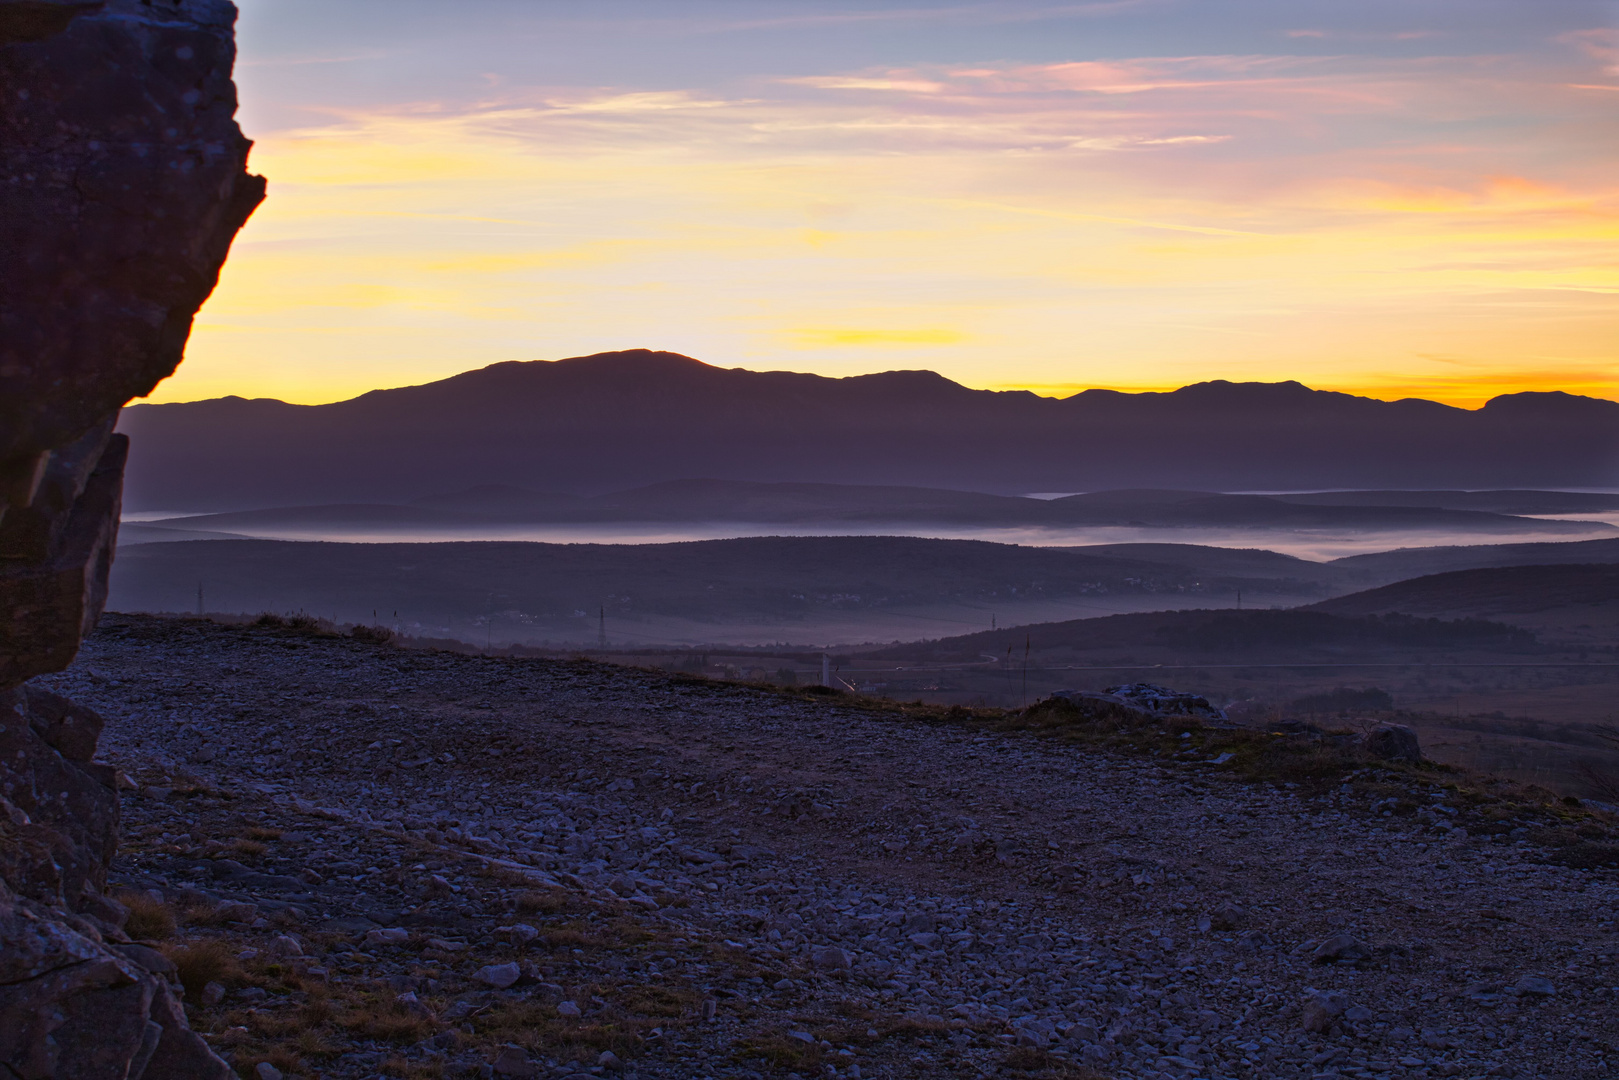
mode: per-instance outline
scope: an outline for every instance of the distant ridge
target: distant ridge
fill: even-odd
[[[1468,569],[1424,576],[1334,598],[1311,606],[1311,610],[1353,616],[1398,612],[1419,615],[1490,617],[1538,612],[1574,605],[1590,605],[1619,602],[1619,563],[1535,565]]]
[[[1201,383],[1166,393],[1084,392],[1059,401],[1024,392],[973,391],[929,371],[896,371],[838,379],[806,374],[717,368],[675,353],[634,350],[554,361],[501,363],[426,385],[376,391],[321,407],[236,398],[127,408],[120,427],[134,439],[125,494],[131,509],[219,510],[320,503],[395,503],[488,484],[585,495],[689,478],[914,486],[1004,493],[1139,488],[1278,490],[1313,488],[1619,488],[1619,403],[1558,393],[1506,394],[1473,411],[1417,399],[1388,402],[1310,389],[1298,383]]]

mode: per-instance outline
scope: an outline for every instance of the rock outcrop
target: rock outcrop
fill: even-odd
[[[0,242],[6,253],[0,291],[0,461],[7,462],[14,496],[23,490],[41,455],[74,443],[132,398],[146,393],[179,364],[194,314],[212,290],[234,235],[264,196],[264,181],[245,172],[249,145],[234,121],[234,5],[224,0],[113,0],[85,2],[0,1],[0,179],[5,183]]]
[[[215,284],[232,239],[264,194],[264,181],[245,172],[249,144],[234,121],[234,6],[224,0],[0,0],[0,411],[0,1074],[29,1078],[229,1077],[230,1069],[189,1029],[166,961],[122,934],[123,908],[104,894],[108,866],[117,846],[119,806],[114,770],[93,760],[101,724],[95,713],[24,683],[67,666],[101,613],[115,542],[128,440],[112,431],[123,403],[147,392],[179,364],[192,318]]]
[[[1410,726],[1382,722],[1370,730],[1364,737],[1365,746],[1372,755],[1381,759],[1417,765],[1423,760],[1418,735]]]

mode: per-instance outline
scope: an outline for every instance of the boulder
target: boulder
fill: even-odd
[[[15,685],[33,676],[61,670],[74,660],[82,636],[95,626],[105,602],[121,504],[121,485],[128,444],[124,435],[110,436],[63,520],[52,546],[34,558],[0,558],[0,686]],[[4,539],[21,516],[13,506],[0,517],[0,540]]]
[[[1514,990],[1521,995],[1550,997],[1556,994],[1555,984],[1545,977],[1531,974],[1527,974],[1519,978],[1514,985]]]
[[[847,950],[834,946],[824,946],[813,949],[811,957],[812,963],[816,968],[827,971],[846,971],[852,969],[853,957]]]
[[[525,1049],[514,1044],[507,1044],[501,1048],[494,1062],[494,1072],[501,1077],[532,1077],[540,1075]]]
[[[1374,756],[1384,760],[1413,764],[1419,763],[1422,759],[1418,737],[1415,731],[1408,726],[1393,724],[1379,724],[1364,736],[1365,749]]]
[[[1228,901],[1219,905],[1210,913],[1209,920],[1211,927],[1216,930],[1225,931],[1231,931],[1240,928],[1246,920],[1247,914],[1243,908],[1233,902]]]
[[[1323,1034],[1329,1031],[1337,1019],[1342,1016],[1348,1007],[1348,1000],[1342,993],[1330,992],[1313,994],[1304,1002],[1301,1019],[1301,1025],[1305,1031],[1318,1034]]]
[[[1228,724],[1227,714],[1202,696],[1178,691],[1153,684],[1139,683],[1109,686],[1103,692],[1068,690],[1056,690],[1052,696],[1078,702],[1090,701],[1126,709],[1144,716],[1159,719],[1178,716],[1191,717],[1216,725]]]
[[[513,986],[522,976],[521,969],[517,962],[509,962],[487,965],[479,969],[474,975],[475,979],[493,988],[503,990]]]
[[[1312,952],[1312,960],[1317,964],[1334,963],[1353,963],[1371,955],[1372,951],[1369,946],[1349,934],[1340,933],[1331,936],[1320,943]]]
[[[0,1067],[6,1075],[83,1080],[125,1075],[135,1080],[228,1080],[232,1073],[187,1026],[181,1006],[163,975],[151,972],[116,949],[74,929],[47,907],[13,894],[0,885]]]
[[[87,897],[99,895],[105,886],[107,867],[116,851],[119,805],[112,768],[76,759],[92,748],[101,723],[95,714],[55,696],[34,691],[0,691],[0,793],[0,876],[11,890],[25,897],[72,910],[82,910]],[[68,750],[66,755],[51,742],[52,738]]]

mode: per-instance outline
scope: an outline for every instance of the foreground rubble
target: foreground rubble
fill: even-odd
[[[109,615],[71,670],[42,682],[103,714],[102,755],[121,772],[127,837],[113,872],[134,912],[128,929],[179,966],[193,1023],[243,1076],[691,1076],[1410,1077],[1609,1077],[1619,1062],[1614,870],[1552,865],[1537,840],[1550,823],[1524,811],[1488,822],[1437,773],[1371,768],[1332,786],[1243,783],[1193,749],[1160,758],[870,710],[855,703],[585,664],[425,653],[272,629]]]

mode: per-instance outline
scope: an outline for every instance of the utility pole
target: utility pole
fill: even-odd
[[[823,653],[822,657],[821,678],[821,685],[824,687],[831,687],[831,681],[830,661],[829,654]]]
[[[605,651],[607,647],[607,637],[605,627],[605,609],[603,604],[599,611],[599,621],[598,644],[599,649]]]
[[[1237,591],[1237,609],[1242,611],[1242,594],[1240,588]]]
[[[202,583],[199,581],[197,589],[197,609],[196,613],[198,617],[204,616],[204,593]]]
[[[1026,638],[1025,651],[1023,660],[1022,689],[1023,707],[1027,708],[1028,704],[1027,685],[1029,659],[1032,641],[1032,636],[1026,633]]]

